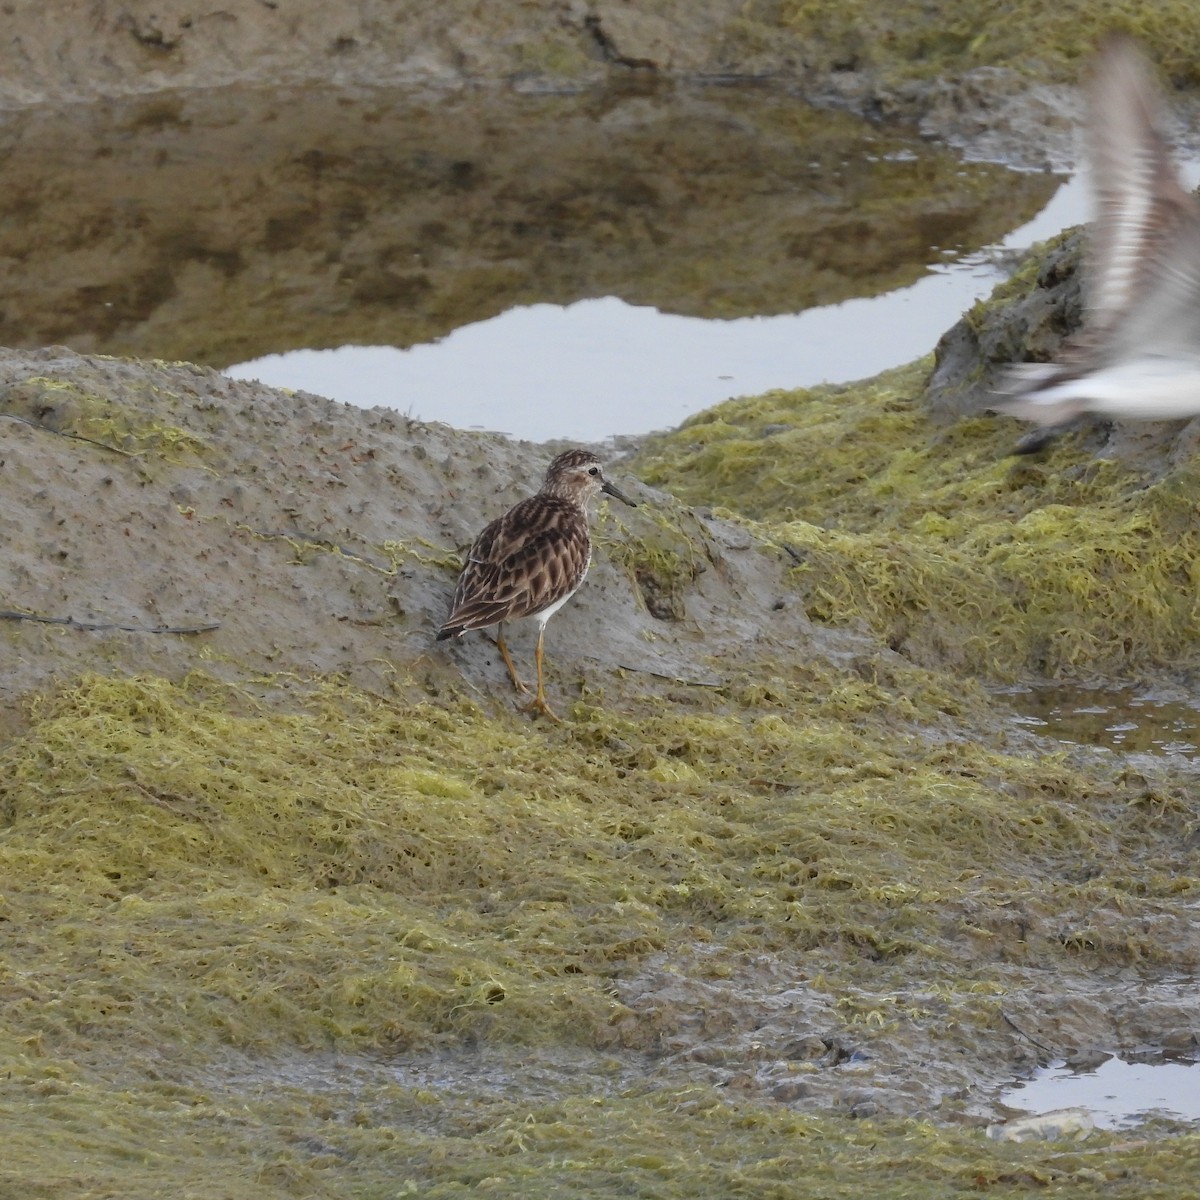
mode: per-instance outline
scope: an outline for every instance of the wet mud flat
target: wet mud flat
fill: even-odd
[[[854,387],[782,393],[713,410],[610,470],[642,507],[597,514],[597,561],[585,590],[551,624],[550,688],[568,724],[549,729],[515,711],[498,655],[480,638],[444,653],[430,641],[480,511],[522,493],[545,465],[542,449],[236,382],[197,367],[83,357],[57,350],[3,355],[5,574],[6,731],[3,771],[5,1170],[28,1194],[147,1195],[186,1185],[198,1194],[370,1195],[399,1178],[432,1195],[569,1186],[587,1193],[696,1194],[702,1185],[786,1194],[801,1173],[836,1195],[869,1179],[880,1195],[951,1194],[984,1178],[1000,1193],[1050,1179],[1063,1189],[1192,1187],[1197,1137],[1173,1124],[1130,1136],[1100,1131],[1079,1144],[1009,1145],[987,1139],[1001,1087],[1049,1062],[1095,1051],[1195,1050],[1195,963],[1195,766],[1183,756],[1129,756],[1052,742],[1023,727],[983,684],[1085,653],[1117,674],[1171,660],[1181,679],[1196,639],[1189,608],[1137,625],[1119,646],[1077,631],[1046,643],[1042,623],[1094,604],[1071,573],[1038,572],[1021,623],[976,609],[977,637],[947,640],[939,605],[996,564],[1015,521],[1048,537],[1092,529],[1159,564],[1132,577],[1161,602],[1191,546],[1172,505],[1189,506],[1183,443],[1155,481],[1135,462],[1096,464],[1086,444],[1063,445],[1055,472],[1003,460],[1011,428],[991,419],[942,425],[919,402],[928,362]],[[687,506],[697,486],[724,508]]]
[[[1189,757],[1066,746],[1016,722],[997,685],[1075,678],[1189,689],[1197,668],[1195,444],[1187,429],[1081,435],[1034,463],[1006,461],[1012,425],[929,413],[929,361],[857,385],[773,394],[718,407],[614,465],[644,506],[599,514],[593,576],[550,630],[551,687],[569,723],[551,730],[514,712],[498,656],[479,638],[443,654],[429,642],[471,532],[542,473],[545,450],[225,380],[202,367],[83,356],[60,348],[0,353],[4,735],[0,776],[0,1104],[6,1135],[0,1182],[17,1196],[342,1196],[491,1194],[843,1196],[1194,1195],[1200,1137],[1174,1120],[1063,1143],[1006,1144],[986,1137],[1004,1085],[1046,1063],[1113,1053],[1195,1054],[1197,772]],[[196,238],[196,276],[227,280],[240,274],[227,244]]]

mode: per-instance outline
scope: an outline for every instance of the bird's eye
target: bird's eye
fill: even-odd
[[[589,475],[594,476],[598,476],[600,473],[600,467],[594,466],[589,469]]]

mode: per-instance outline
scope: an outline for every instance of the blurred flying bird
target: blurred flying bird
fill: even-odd
[[[1007,398],[990,407],[1042,426],[1016,448],[1024,453],[1037,448],[1085,415],[1149,420],[1191,417],[1200,413],[1200,204],[1182,185],[1163,132],[1160,94],[1143,55],[1127,37],[1115,35],[1105,41],[1097,58],[1088,94],[1086,141],[1093,210],[1084,265],[1084,326],[1064,343],[1054,362],[1014,364],[996,390]]]

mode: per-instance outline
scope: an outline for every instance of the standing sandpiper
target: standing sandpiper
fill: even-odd
[[[600,460],[590,451],[575,448],[557,456],[550,465],[539,493],[518,503],[481,532],[469,551],[454,594],[451,611],[437,634],[438,641],[497,624],[497,644],[516,690],[528,691],[515,669],[503,636],[503,621],[533,616],[539,627],[536,651],[537,695],[522,710],[539,713],[562,723],[546,702],[543,673],[543,640],[547,621],[580,588],[590,564],[591,548],[586,505],[601,490],[631,506],[637,505],[605,479]]]
[[[1048,428],[1042,438],[1032,434],[1020,449],[1037,447],[1087,412],[1113,418],[1158,419],[1183,418],[1200,414],[1200,203],[1182,186],[1161,127],[1160,96],[1144,58],[1128,37],[1112,36],[1102,45],[1088,95],[1087,148],[1094,201],[1085,266],[1085,318],[1083,328],[1066,342],[1054,363],[1014,365],[998,390],[1009,397],[991,407]]]

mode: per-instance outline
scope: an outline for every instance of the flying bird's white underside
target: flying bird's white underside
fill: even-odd
[[[1067,345],[1055,363],[1015,365],[996,389],[1005,397],[994,408],[1049,427],[1091,412],[1105,417],[1150,420],[1200,416],[1200,204],[1183,188],[1161,129],[1160,98],[1147,65],[1128,38],[1110,39],[1096,64],[1089,98],[1088,147],[1094,206],[1084,278],[1085,323],[1082,333]]]
[[[1002,403],[1003,410],[1022,419],[1052,424],[1083,412],[1091,412],[1112,418],[1155,420],[1186,418],[1200,415],[1200,356],[1187,357],[1144,354],[1121,360],[1078,377],[1013,396]],[[1013,389],[1036,384],[1038,376],[1047,375],[1046,365],[1025,364],[1012,370]]]

